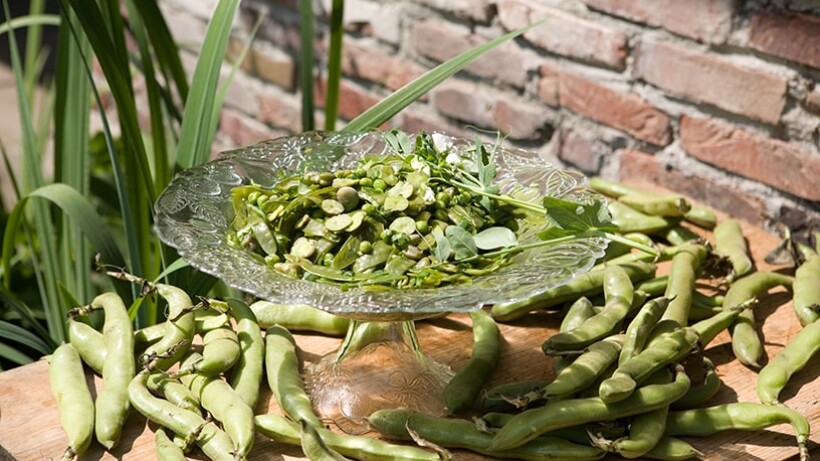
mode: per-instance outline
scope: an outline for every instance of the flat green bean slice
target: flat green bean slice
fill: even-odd
[[[560,438],[545,436],[523,443],[519,446],[504,450],[497,450],[491,447],[494,435],[478,430],[472,421],[460,419],[436,417],[404,409],[379,410],[368,416],[368,422],[372,428],[386,436],[406,440],[412,440],[410,430],[420,438],[446,448],[461,448],[490,456],[506,459],[520,459],[528,461],[567,460],[596,460],[604,456],[605,452],[597,448],[576,444]]]
[[[439,456],[435,453],[415,447],[404,445],[396,445],[369,437],[336,433],[321,427],[316,427],[315,429],[327,446],[344,455],[363,461],[391,461],[395,460],[412,461],[439,461]],[[278,442],[293,445],[301,445],[301,430],[299,425],[291,420],[276,414],[261,414],[255,416],[255,424],[258,431],[262,434]]]
[[[151,421],[172,431],[177,435],[184,438],[193,433],[197,433],[195,442],[212,461],[235,461],[233,442],[229,436],[212,422],[207,422],[198,414],[178,407],[165,400],[154,397],[147,388],[148,370],[143,370],[132,379],[128,387],[128,395],[135,409]]]
[[[745,402],[718,405],[706,408],[694,409],[670,412],[667,421],[666,436],[708,436],[725,430],[739,430],[756,431],[780,424],[789,423],[795,432],[801,461],[808,461],[809,457],[808,446],[810,427],[806,417],[796,411],[784,406],[776,406]]]
[[[241,396],[248,406],[253,409],[256,405],[263,376],[263,364],[265,352],[265,343],[255,316],[247,304],[237,299],[228,299],[228,304],[231,314],[236,321],[237,336],[240,346],[240,354],[230,379],[230,384],[237,394]]]
[[[489,450],[505,450],[520,446],[544,433],[558,429],[598,421],[611,420],[651,411],[665,407],[685,394],[690,386],[690,381],[682,367],[678,366],[673,383],[664,384],[649,384],[639,388],[628,398],[619,402],[608,404],[596,397],[551,401],[541,407],[530,409],[516,415],[494,436]]]
[[[820,279],[820,256],[814,255],[809,258],[797,268],[793,285],[793,308],[802,326],[805,326],[814,323],[820,319],[820,283],[816,282]]]
[[[466,366],[457,372],[443,390],[446,410],[451,414],[459,413],[471,406],[497,364],[501,352],[500,333],[499,329],[489,313],[483,310],[477,310],[470,313],[474,339],[472,354]]]
[[[756,390],[761,402],[765,404],[777,404],[779,395],[788,383],[792,375],[805,367],[820,350],[820,321],[816,321],[801,329],[782,350],[776,354],[768,364],[760,371],[756,384]]]
[[[62,343],[47,359],[49,363],[49,379],[51,391],[56,401],[60,416],[60,424],[68,439],[68,446],[61,459],[63,461],[68,461],[85,452],[91,442],[94,430],[94,405],[90,391],[86,382],[85,375],[79,354],[75,347],[69,343]]]
[[[299,359],[297,355],[295,340],[288,330],[281,326],[275,325],[267,329],[265,337],[266,348],[265,363],[267,381],[272,392],[283,411],[294,420],[299,421],[303,420],[317,427],[322,427],[321,422],[314,412],[309,398],[305,390],[304,383],[300,375]]]
[[[312,331],[332,336],[345,336],[349,326],[349,319],[332,314],[314,307],[302,304],[279,304],[261,300],[251,304],[250,308],[256,317],[260,327],[266,329],[276,325],[280,325],[292,331]]]

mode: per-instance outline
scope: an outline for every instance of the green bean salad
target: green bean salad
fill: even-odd
[[[437,145],[434,136],[422,133],[412,139],[404,133],[395,131],[384,134],[388,149],[384,155],[365,157],[354,167],[332,171],[310,171],[284,178],[269,189],[253,184],[237,187],[231,192],[235,216],[229,236],[230,244],[247,250],[279,273],[294,278],[360,287],[426,288],[468,282],[473,277],[489,273],[509,263],[514,255],[526,249],[551,243],[555,237],[566,237],[566,233],[546,233],[540,243],[520,245],[518,239],[519,220],[528,216],[542,221],[545,229],[551,227],[546,207],[500,192],[496,180],[497,166],[493,159],[494,148],[477,141],[467,151],[470,156],[461,156]],[[597,230],[615,229],[604,221]],[[570,234],[580,234],[591,229],[571,229]],[[578,203],[564,202],[575,211]]]

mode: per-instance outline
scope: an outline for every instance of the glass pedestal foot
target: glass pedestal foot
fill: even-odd
[[[342,345],[338,351],[324,357],[318,362],[307,367],[307,388],[315,408],[321,418],[332,422],[345,432],[360,433],[367,430],[366,418],[375,411],[381,409],[407,408],[433,415],[444,415],[443,390],[454,374],[450,368],[433,360],[420,350],[413,321],[389,322],[373,322],[353,321]]]

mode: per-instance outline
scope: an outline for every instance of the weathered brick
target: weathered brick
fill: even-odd
[[[346,0],[344,4],[344,26],[347,31],[375,37],[393,44],[398,44],[401,32],[400,26],[401,4],[387,3],[364,0]],[[331,12],[332,0],[322,0],[326,11]]]
[[[751,17],[749,45],[759,51],[820,69],[820,17],[814,15],[788,12],[758,11]]]
[[[262,91],[263,83],[242,73],[239,72],[234,75],[225,95],[225,105],[254,116],[259,113],[259,96]],[[225,82],[229,72],[228,66],[223,66],[220,76],[221,80]]]
[[[263,140],[275,138],[283,135],[283,132],[275,130],[240,112],[228,108],[221,110],[220,117],[220,124],[219,128],[220,132],[227,136],[235,145],[244,146],[254,144]]]
[[[546,132],[546,124],[544,114],[536,107],[520,102],[511,103],[505,96],[483,90],[479,85],[465,81],[455,80],[444,83],[434,90],[431,97],[433,105],[440,114],[484,128],[496,129],[508,135],[511,139],[528,140],[542,139]]]
[[[160,2],[159,6],[177,45],[183,48],[191,50],[200,50],[202,44],[207,26],[207,20],[201,17],[195,16],[188,12],[183,10],[176,6],[172,6],[167,2]]]
[[[416,51],[437,61],[442,62],[488,41],[484,38],[473,34],[467,28],[446,23],[439,20],[428,20],[419,22],[413,25],[411,39]],[[466,67],[466,71],[483,77],[492,78],[519,87],[523,87],[527,80],[527,72],[534,62],[533,55],[527,52],[514,42],[506,42],[491,50]]]
[[[339,88],[339,93],[338,114],[340,118],[347,120],[351,120],[380,101],[382,98],[371,92],[361,86],[346,80],[341,80]],[[314,96],[317,107],[324,107],[326,94],[324,81],[314,87]]]
[[[556,107],[560,105],[559,95],[560,85],[560,73],[548,66],[541,66],[539,69],[540,79],[538,83],[538,97],[540,101],[550,106]]]
[[[292,132],[297,132],[301,130],[301,106],[299,96],[286,93],[274,87],[269,87],[258,93],[259,115],[259,120],[275,128],[280,128]]]
[[[807,151],[785,142],[755,134],[730,124],[711,119],[696,118],[685,116],[681,120],[680,133],[681,145],[688,154],[703,161],[737,174],[771,186],[775,188],[812,201],[820,201],[820,188],[817,184],[817,179],[820,175],[820,154]]]
[[[497,5],[500,22],[506,29],[511,30],[520,28],[545,18],[545,22],[524,34],[525,39],[547,51],[617,69],[624,69],[627,52],[627,35],[622,31],[591,21],[583,19],[561,10],[548,7],[531,0],[499,0]]]
[[[734,188],[720,184],[704,176],[688,175],[670,165],[665,164],[652,155],[637,151],[624,149],[615,153],[619,160],[619,180],[637,184],[645,183],[657,185],[686,195],[697,201],[757,225],[763,224],[763,219],[761,215],[762,203],[759,199],[742,193]]]
[[[559,95],[560,105],[587,117],[626,132],[638,139],[657,145],[667,145],[671,139],[668,116],[637,95],[611,89],[588,80],[562,71],[559,78]]]
[[[428,6],[452,14],[457,17],[469,19],[481,22],[488,22],[491,18],[491,9],[489,0],[419,0],[419,2]]]
[[[671,43],[654,40],[644,40],[640,44],[636,54],[635,69],[636,76],[656,86],[698,103],[705,103],[730,112],[772,124],[777,124],[785,104],[787,88],[787,79],[783,77],[740,65],[728,58],[696,52]]]
[[[820,114],[820,85],[815,85],[815,87],[806,97],[804,101],[807,108],[812,111],[816,113]]]
[[[279,86],[287,90],[292,90],[294,86],[295,74],[295,64],[293,58],[282,50],[262,42],[252,45],[240,66],[245,72],[254,75],[262,80]],[[228,45],[227,54],[232,60],[237,59],[245,45],[244,40],[232,38]]]
[[[572,165],[584,172],[590,174],[595,174],[599,172],[602,161],[602,151],[595,146],[595,140],[581,132],[569,128],[565,128],[558,131],[558,145],[557,147],[559,159]]]
[[[736,0],[691,0],[683,2],[674,0],[584,0],[589,7],[634,21],[644,23],[654,27],[661,27],[677,34],[692,38],[703,42],[719,44],[725,42],[731,29],[733,16],[736,6]]]
[[[399,120],[399,128],[410,133],[416,133],[422,131],[430,133],[437,132],[457,137],[473,138],[475,135],[459,127],[453,125],[449,123],[440,116],[433,114],[429,114],[423,111],[417,110],[407,110],[402,113],[401,121]]]
[[[392,90],[396,90],[424,73],[426,69],[410,60],[383,51],[379,48],[352,40],[345,40],[343,45],[342,62],[342,71],[345,75],[381,84]]]

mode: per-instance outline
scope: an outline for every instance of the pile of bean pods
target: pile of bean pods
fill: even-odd
[[[155,424],[157,460],[183,460],[187,450],[196,449],[211,460],[246,460],[258,433],[285,444],[299,445],[308,459],[431,460],[447,458],[447,448],[464,449],[500,459],[547,460],[593,460],[611,454],[629,458],[680,460],[705,456],[697,450],[697,438],[728,430],[759,430],[785,423],[792,425],[801,461],[808,461],[809,423],[803,415],[778,401],[792,375],[806,366],[820,351],[820,248],[794,244],[795,276],[756,270],[740,226],[734,219],[718,220],[710,210],[689,205],[682,197],[653,194],[593,177],[591,187],[611,197],[608,207],[623,237],[658,248],[659,258],[613,242],[597,266],[567,283],[520,302],[496,305],[470,313],[474,339],[471,360],[457,372],[444,393],[447,418],[402,409],[381,409],[368,417],[369,426],[384,437],[402,440],[402,444],[329,430],[315,413],[300,373],[299,350],[290,331],[294,329],[341,337],[348,330],[348,321],[308,306],[209,299],[194,303],[182,289],[161,283],[150,283],[123,272],[111,274],[144,286],[145,296],[157,295],[167,303],[167,322],[133,332],[126,307],[118,296],[108,292],[69,312],[69,343],[61,345],[50,358],[50,380],[69,445],[62,459],[74,459],[95,440],[108,450],[117,445],[124,421],[132,407]],[[485,389],[501,356],[502,335],[496,322],[514,322],[544,308],[563,313],[559,332],[543,338],[544,364],[554,366],[554,379],[512,382]],[[795,314],[802,327],[787,346],[761,366],[764,352],[754,315],[756,300],[778,285],[791,290]],[[723,382],[704,350],[726,328],[731,332],[733,352],[739,362],[757,372],[758,402],[715,403]],[[257,401],[264,380],[284,414],[256,414]],[[103,387],[94,400],[87,384],[83,364],[102,377]],[[82,320],[95,309],[104,311],[102,332]],[[696,283],[711,278],[720,293],[705,295]],[[713,230],[714,245],[699,237],[691,225]],[[658,261],[669,261],[669,275],[656,276]]]

